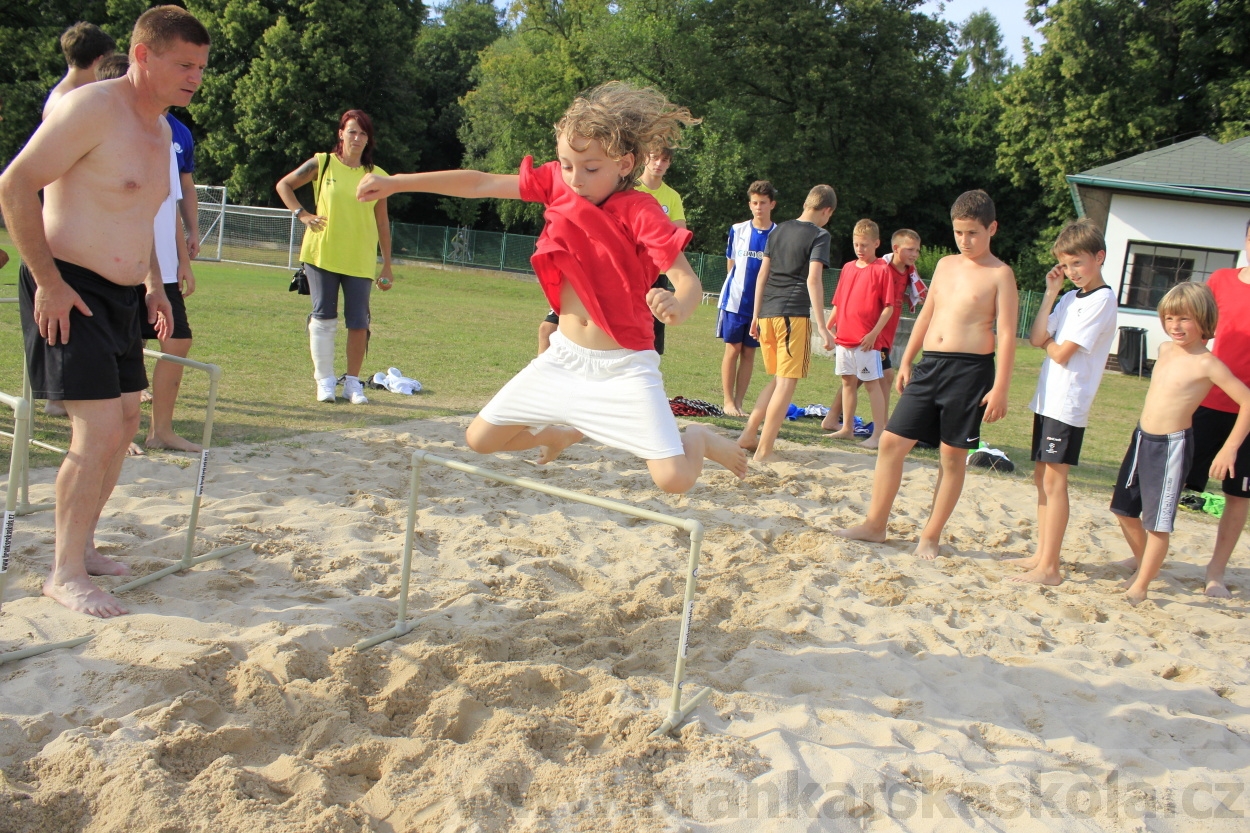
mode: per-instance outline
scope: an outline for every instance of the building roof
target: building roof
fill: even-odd
[[[1250,202],[1250,136],[1223,144],[1205,136],[1201,136],[1103,165],[1066,177],[1070,185],[1116,190],[1146,192],[1167,196],[1233,202]]]

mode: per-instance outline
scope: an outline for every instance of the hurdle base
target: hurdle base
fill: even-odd
[[[22,516],[55,509],[55,503],[42,503],[40,504],[20,504],[15,511],[15,515]]]
[[[168,575],[182,571],[196,565],[220,558],[250,548],[252,544],[240,544],[211,551],[203,555],[191,559],[186,563],[180,561],[167,567],[141,577],[115,588],[111,592],[115,594],[148,584]]]
[[[0,664],[23,659],[31,657],[57,649],[76,647],[94,638],[94,633],[84,636],[60,642],[40,645],[0,654]]]
[[[686,718],[713,690],[709,687],[705,687],[679,709],[670,711],[668,715],[662,723],[649,737],[654,738],[661,738],[680,725]]]
[[[354,648],[358,651],[363,651],[389,640],[398,638],[406,635],[412,631],[417,623],[416,621],[409,621],[398,625],[384,632],[363,640],[355,644]]]

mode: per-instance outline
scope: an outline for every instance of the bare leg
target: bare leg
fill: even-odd
[[[884,378],[875,380],[865,383],[868,391],[874,426],[871,437],[860,444],[863,448],[874,449],[879,446],[880,438],[886,422],[886,394],[883,388]]]
[[[1116,562],[1115,566],[1131,569],[1136,572],[1140,567],[1147,540],[1147,534],[1140,519],[1117,515],[1117,519],[1127,542],[1132,552],[1131,558]]]
[[[183,366],[170,362],[158,361],[154,370],[152,384],[152,401],[150,427],[145,443],[145,447],[195,452],[201,451],[201,446],[176,435],[172,424],[174,408],[183,374]],[[160,341],[161,351],[184,358],[189,355],[192,339],[171,339]]]
[[[840,429],[835,432],[825,435],[834,438],[853,438],[855,412],[857,408],[857,390],[859,383],[857,376],[841,376],[841,385],[842,424]]]
[[[744,345],[738,367],[734,397],[736,416],[747,416],[742,409],[753,373],[756,348]]]
[[[550,338],[552,334],[558,330],[558,325],[551,323],[545,319],[539,324],[538,331],[538,354],[540,355],[550,348]]]
[[[901,483],[904,462],[907,454],[917,442],[887,431],[883,434],[875,466],[871,499],[868,515],[861,524],[842,530],[834,530],[833,534],[840,537],[873,542],[882,542],[887,539],[886,532],[890,512]]]
[[[1004,558],[1002,563],[1015,565],[1027,570],[1033,570],[1039,564],[1039,554],[1045,546],[1045,539],[1047,528],[1046,519],[1047,502],[1044,481],[1046,463],[1035,462],[1034,473],[1034,483],[1037,494],[1037,514],[1038,518],[1037,531],[1037,545],[1032,555],[1021,557]]]
[[[1067,487],[1069,466],[1062,464],[1052,464],[1038,463],[1035,469],[1035,481],[1038,470],[1042,473],[1038,502],[1039,522],[1039,537],[1036,562],[1028,572],[1009,579],[1013,582],[1035,583],[1056,586],[1063,581],[1060,565],[1061,549],[1070,511]]]
[[[939,545],[941,534],[961,495],[966,472],[967,450],[942,443],[940,447],[940,466],[930,518],[921,532],[915,554],[926,560],[933,560],[939,553]]]
[[[1212,558],[1207,567],[1205,595],[1228,599],[1231,595],[1224,583],[1224,573],[1232,553],[1238,541],[1250,510],[1250,498],[1237,497],[1225,494],[1225,507],[1218,526]]]
[[[745,427],[737,442],[739,446],[749,451],[754,451],[758,446],[759,441],[758,434],[765,417],[774,392],[777,386],[777,380],[774,376],[758,395],[756,404],[749,416]]]
[[[56,536],[53,568],[43,587],[44,594],[72,610],[103,618],[124,614],[128,611],[111,595],[95,586],[89,579],[87,562],[89,551],[96,566],[106,566],[97,560],[104,558],[94,550],[93,535],[102,509],[114,486],[131,437],[138,428],[138,392],[117,399],[103,400],[70,400],[65,403],[71,422],[71,447],[57,475],[55,522]],[[110,559],[105,559],[109,564],[120,566]]]
[[[885,420],[888,422],[890,411],[890,405],[896,372],[894,368],[889,368],[884,371],[884,376],[883,380],[885,399]]]
[[[709,459],[721,464],[740,479],[745,476],[747,469],[746,451],[729,439],[718,435],[705,425],[691,425],[682,433],[683,455],[647,461],[649,470],[657,486],[667,493],[684,493],[694,486],[702,472],[704,459]]]
[[[63,417],[68,415],[62,400],[47,400],[44,409],[44,413],[51,416],[56,416]]]
[[[842,390],[840,382],[835,388],[834,396],[829,407],[829,413],[823,419],[821,425],[822,429],[832,432],[837,430],[841,426],[842,416]]]
[[[787,377],[775,377],[775,388],[769,400],[758,442],[753,459],[757,462],[768,462],[775,459],[773,448],[796,388],[798,379]]]
[[[495,425],[479,417],[474,419],[466,432],[466,442],[474,451],[484,454],[491,454],[503,451],[517,451],[539,448],[541,452],[537,462],[544,464],[555,460],[564,449],[582,439],[583,435],[571,427],[551,425],[534,434],[528,426],[508,425]]]
[[[1169,547],[1170,533],[1148,531],[1140,567],[1135,575],[1127,582],[1126,599],[1135,606],[1146,599],[1149,584],[1159,573]]]
[[[721,375],[724,402],[723,409],[726,415],[733,416],[744,416],[739,407],[735,387],[739,372],[739,362],[742,357],[743,349],[743,343],[726,343],[722,360]]]
[[[359,377],[368,344],[368,329],[349,329],[347,341],[347,375]]]

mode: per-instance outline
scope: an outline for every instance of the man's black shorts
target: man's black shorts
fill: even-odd
[[[914,370],[887,424],[886,430],[900,436],[937,446],[940,442],[952,447],[970,449],[978,447],[982,417],[986,408],[981,402],[994,385],[995,367],[993,354],[978,354],[926,351]]]
[[[93,314],[87,317],[74,308],[69,313],[69,343],[49,345],[40,334],[33,315],[35,281],[24,262],[19,269],[19,302],[32,394],[35,399],[72,400],[97,400],[118,398],[121,394],[143,390],[148,384],[143,358],[140,327],[141,309],[134,287],[118,285],[83,267],[57,260],[56,264],[63,279],[82,299]]]
[[[1210,466],[1214,458],[1228,438],[1237,419],[1237,414],[1199,406],[1193,417],[1194,441],[1193,461],[1186,478],[1186,487],[1198,491],[1206,491]],[[1250,439],[1240,445],[1235,464],[1234,477],[1225,479],[1222,490],[1226,495],[1245,498],[1250,496]]]
[[[1034,413],[1031,460],[1048,464],[1077,465],[1082,445],[1085,428],[1073,426],[1058,420]]]
[[[164,283],[164,290],[172,308],[173,320],[172,339],[192,339],[192,333],[186,311],[185,302],[178,283]],[[143,284],[135,288],[141,304],[141,327],[143,339],[155,339],[159,338],[154,326],[147,321],[146,295],[146,288]]]

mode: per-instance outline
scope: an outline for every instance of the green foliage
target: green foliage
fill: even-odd
[[[916,262],[916,268],[922,279],[927,282],[931,280],[937,264],[943,258],[955,254],[953,250],[944,247],[932,245],[922,246]]]

